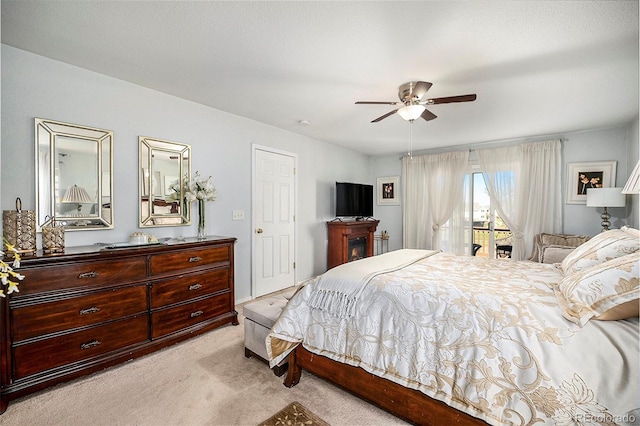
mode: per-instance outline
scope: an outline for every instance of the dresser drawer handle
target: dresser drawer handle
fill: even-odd
[[[97,307],[90,307],[92,308],[88,308],[80,310],[80,315],[86,315],[96,313],[100,311],[101,309]]]
[[[204,313],[203,311],[199,310],[200,311],[196,311],[190,314],[190,317],[193,318],[200,316]]]
[[[196,284],[190,285],[188,289],[188,290],[192,291],[193,290],[197,290],[203,287],[202,286],[202,285],[198,283]]]
[[[97,272],[91,271],[92,272],[88,272],[79,274],[78,278],[82,279],[85,278],[93,278],[98,277],[99,274]]]
[[[82,344],[80,347],[83,350],[90,349],[94,347],[96,347],[102,343],[98,340],[93,340],[95,341],[90,341],[92,342]]]
[[[194,257],[190,257],[188,261],[190,262],[188,263],[193,263],[198,262],[202,260],[202,258],[198,256]]]

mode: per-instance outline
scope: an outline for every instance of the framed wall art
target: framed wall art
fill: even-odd
[[[378,205],[400,205],[399,196],[399,176],[392,176],[390,177],[381,177],[377,178],[377,185]]]
[[[586,204],[586,199],[587,189],[592,188],[607,188],[615,186],[616,172],[616,161],[601,161],[597,162],[589,162],[567,163],[567,204]]]

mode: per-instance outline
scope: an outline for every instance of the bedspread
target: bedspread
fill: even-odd
[[[437,253],[400,269],[373,277],[360,292],[353,317],[343,318],[321,309],[312,308],[308,302],[319,279],[312,279],[291,299],[267,338],[267,348],[272,364],[277,364],[300,342],[309,351],[337,361],[360,367],[367,371],[423,393],[493,425],[512,424],[637,424],[639,415],[638,368],[638,319],[615,321],[590,321],[582,328],[562,318],[553,290],[562,277],[560,270],[553,265],[527,261],[495,260],[441,253]]]

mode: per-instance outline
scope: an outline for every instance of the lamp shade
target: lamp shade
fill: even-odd
[[[640,194],[640,161],[638,161],[626,183],[622,190],[622,194]]]
[[[92,203],[93,201],[85,189],[76,185],[67,188],[62,200],[63,203]]]
[[[621,192],[623,188],[589,188],[587,191],[587,196],[586,205],[589,207],[624,207],[626,203],[625,195]]]
[[[406,121],[412,121],[420,117],[424,111],[425,107],[421,105],[416,104],[414,105],[408,105],[398,109],[397,113]]]

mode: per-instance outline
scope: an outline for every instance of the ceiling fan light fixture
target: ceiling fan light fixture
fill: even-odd
[[[425,109],[424,105],[415,104],[411,105],[408,105],[398,109],[397,113],[401,116],[401,118],[407,121],[411,121],[415,120],[421,116]]]

